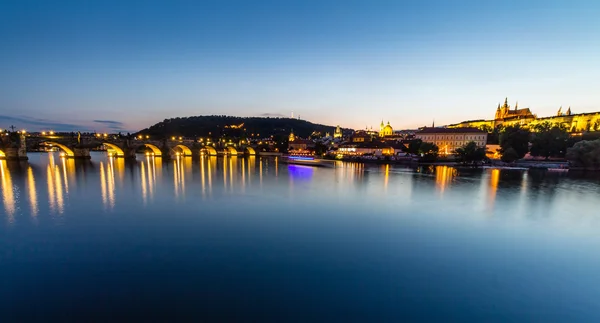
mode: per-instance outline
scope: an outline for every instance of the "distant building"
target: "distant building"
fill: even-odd
[[[356,132],[351,138],[351,142],[357,143],[362,142],[371,142],[372,140],[372,135],[367,132],[363,131],[358,131],[360,132]]]
[[[289,142],[288,146],[290,150],[307,150],[315,147],[315,143],[313,141],[304,139],[296,138],[295,139],[295,140]]]
[[[340,145],[337,151],[337,155],[348,156],[361,156],[365,155],[384,156],[391,156],[396,155],[402,152],[405,146],[401,144],[391,144],[383,142],[353,142]]]
[[[315,147],[315,143],[313,141],[299,138],[294,135],[293,130],[292,130],[288,138],[289,140],[288,144],[288,148],[289,150],[300,151],[304,151]]]
[[[442,154],[452,154],[454,150],[467,144],[472,141],[476,143],[478,147],[486,148],[488,132],[475,128],[424,128],[415,134],[416,139],[420,139],[424,142],[428,142],[433,143],[439,147],[439,152]]]

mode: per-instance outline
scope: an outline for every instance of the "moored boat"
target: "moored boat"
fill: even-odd
[[[282,163],[291,164],[311,166],[320,167],[335,167],[335,161],[328,160],[316,158],[312,155],[287,155],[289,156],[284,156],[280,159]]]

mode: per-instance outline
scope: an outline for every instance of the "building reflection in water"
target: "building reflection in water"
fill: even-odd
[[[446,166],[435,166],[435,178],[436,186],[442,195],[445,190],[450,184],[455,176],[457,176],[457,170],[454,168]]]
[[[31,217],[36,218],[39,211],[39,210],[35,180],[33,172],[33,168],[29,165],[27,172],[27,181],[28,193],[31,211]]]
[[[16,209],[15,193],[10,173],[7,166],[7,162],[3,160],[0,160],[0,172],[3,196],[3,201],[4,207],[7,217],[8,223],[13,223]]]
[[[335,182],[335,186],[345,189],[350,185],[356,185],[364,180],[365,168],[365,164],[362,163],[347,162],[343,163],[337,164],[334,170]]]
[[[387,191],[389,178],[390,166],[391,165],[387,164],[384,167],[384,190]]]
[[[502,172],[498,169],[492,169],[490,175],[488,199],[489,207],[493,207],[495,203],[500,176],[500,172]]]
[[[57,212],[61,215],[64,211],[64,201],[66,192],[63,186],[63,180],[65,177],[63,170],[63,168],[55,164],[55,157],[53,153],[49,153],[49,162],[47,168],[47,179],[49,202],[49,207],[52,212]]]

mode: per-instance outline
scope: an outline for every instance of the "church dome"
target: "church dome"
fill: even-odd
[[[381,136],[392,136],[393,134],[393,129],[389,122],[388,123],[388,124],[383,127],[381,131]]]

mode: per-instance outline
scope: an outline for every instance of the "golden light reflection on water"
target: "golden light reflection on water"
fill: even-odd
[[[233,181],[234,175],[234,162],[237,167],[237,157],[238,156],[234,156],[229,158],[229,173],[230,191],[234,192],[233,191],[234,183]],[[237,168],[236,166],[235,168],[236,170],[235,175],[237,175]]]
[[[155,188],[156,182],[156,173],[155,160],[156,158],[147,155],[146,160],[147,174],[147,178],[148,192],[150,200],[153,201],[154,197]]]
[[[225,156],[223,160],[223,186],[225,190],[227,187],[227,156]]]
[[[3,202],[5,211],[7,216],[7,220],[9,223],[13,223],[16,209],[16,205],[15,198],[14,189],[10,173],[7,167],[6,161],[0,159],[0,172],[2,188],[3,196]]]
[[[246,165],[245,161],[242,161],[241,166],[241,178],[242,188],[242,192],[245,192],[246,180]]]
[[[48,188],[49,206],[51,211],[60,213],[61,215],[64,211],[64,196],[66,193],[64,189],[63,184],[64,174],[62,165],[59,169],[59,166],[55,164],[55,158],[53,153],[48,154],[49,158],[49,162],[47,166],[47,182]]]
[[[259,163],[259,182],[262,189],[263,173],[263,160],[264,159],[260,158]]]
[[[457,172],[454,168],[446,166],[435,166],[435,178],[436,186],[441,193],[443,194],[446,189],[452,181],[455,176],[457,176]]]
[[[177,156],[174,162],[174,177],[175,197],[185,197],[186,183],[186,177],[189,178],[191,177],[192,165],[192,161],[191,157]]]
[[[147,205],[148,201],[153,202],[156,189],[157,177],[157,173],[159,174],[158,176],[159,180],[162,173],[160,169],[157,170],[157,165],[160,165],[161,159],[156,157],[146,155],[145,160],[140,163],[140,174],[142,194],[142,198],[144,205]]]
[[[387,190],[389,178],[390,166],[389,164],[386,164],[384,168],[384,190]]]
[[[105,209],[110,209],[114,208],[115,204],[115,176],[114,172],[113,163],[111,162],[112,158],[107,162],[100,162],[100,175],[101,193],[103,205]]]
[[[490,186],[489,193],[489,206],[493,206],[494,205],[497,192],[500,175],[501,170],[497,169],[492,169],[490,175],[489,188]]]
[[[39,210],[37,195],[35,180],[32,167],[30,166],[27,171],[27,181],[28,193],[31,211],[31,216],[35,218],[38,214]]]
[[[141,187],[142,191],[142,196],[143,204],[145,205],[147,204],[148,194],[147,182],[146,167],[144,163],[141,163],[140,168]]]
[[[256,157],[254,156],[249,156],[248,160],[247,161],[248,165],[247,169],[248,179],[248,184],[251,185],[252,183],[252,171],[255,169],[256,165]]]
[[[335,174],[336,182],[335,180],[336,186],[344,187],[346,185],[351,185],[357,183],[357,181],[362,181],[364,177],[365,165],[362,163],[347,162],[336,166],[334,170]]]

